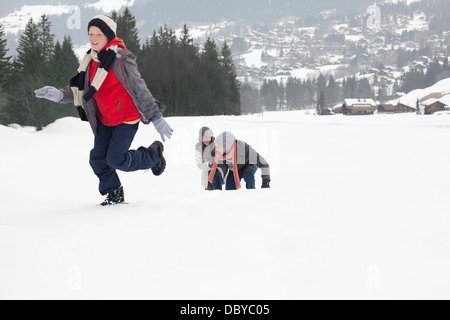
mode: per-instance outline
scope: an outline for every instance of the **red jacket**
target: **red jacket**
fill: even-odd
[[[99,118],[102,123],[107,126],[116,126],[125,123],[133,123],[138,121],[141,119],[141,115],[136,106],[131,96],[116,77],[112,68],[111,68],[106,78],[98,91],[95,95],[94,98],[98,106],[99,112]],[[101,62],[92,61],[89,68],[89,80],[92,82]]]

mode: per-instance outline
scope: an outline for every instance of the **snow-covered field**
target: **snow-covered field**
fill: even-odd
[[[168,118],[169,123],[176,129],[174,138],[166,144],[167,172],[157,179],[149,172],[121,173],[128,204],[105,208],[98,206],[102,199],[97,192],[97,181],[87,162],[94,138],[88,125],[72,118],[61,119],[40,132],[0,126],[0,258],[0,299],[28,298],[57,299],[314,299],[383,299],[450,298],[450,200],[450,116],[382,115],[362,117],[316,117],[304,112],[284,112],[237,117]],[[194,149],[199,127],[209,125],[216,134],[227,129],[252,145],[268,160],[272,167],[272,189],[266,190],[223,192],[205,192],[200,185],[200,172],[194,162]],[[159,137],[152,126],[141,126],[133,147],[149,144]]]

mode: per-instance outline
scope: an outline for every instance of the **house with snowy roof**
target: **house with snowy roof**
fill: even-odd
[[[400,100],[396,106],[397,110],[403,110],[401,111],[405,113],[410,112],[416,112],[417,110],[416,104],[414,104],[406,102],[400,102]]]
[[[377,110],[377,106],[374,100],[372,99],[345,99],[343,104],[342,107],[342,111],[344,115],[372,115]]]
[[[433,114],[437,112],[446,110],[447,104],[446,104],[440,100],[433,98],[431,99],[429,99],[421,103],[424,108],[424,111],[425,115],[429,115]]]
[[[391,104],[382,104],[378,106],[378,112],[381,113],[409,113],[416,112],[416,109],[412,107],[399,103],[395,105]]]

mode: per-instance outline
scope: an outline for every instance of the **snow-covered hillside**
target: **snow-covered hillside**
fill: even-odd
[[[408,4],[406,5],[410,5],[412,3],[419,2],[422,0],[385,0],[382,2],[387,3],[391,3],[395,4],[400,3],[402,2]]]
[[[11,13],[4,17],[0,18],[0,23],[4,28],[6,33],[11,33],[17,35],[24,30],[26,25],[29,21],[31,17],[34,22],[38,22],[43,13],[49,16],[56,15],[60,15],[67,14],[75,12],[77,8],[76,6],[68,5],[25,5],[18,10]]]
[[[408,106],[412,108],[416,108],[418,99],[420,104],[431,99],[435,99],[443,102],[446,106],[450,106],[450,78],[441,80],[432,86],[424,89],[420,89],[414,90],[403,96],[398,99],[388,102],[393,105],[402,104]]]
[[[450,188],[450,118],[446,116],[382,115],[363,117],[316,117],[302,111],[237,117],[167,118],[176,131],[174,138],[166,144],[167,172],[158,179],[149,172],[121,174],[129,204],[105,208],[98,206],[97,182],[87,162],[94,138],[88,125],[72,118],[62,119],[39,132],[0,126],[0,195],[0,299],[25,298],[94,299],[111,298],[166,299],[282,299],[327,298],[379,299],[390,298],[450,298],[449,288],[450,206],[447,193]],[[209,125],[216,134],[227,129],[252,145],[268,160],[272,167],[272,188],[267,190],[224,192],[205,192],[200,185],[200,172],[194,162],[194,149],[199,127]],[[133,146],[148,145],[159,137],[152,126],[142,126]]]
[[[40,17],[44,14],[48,16],[58,15],[56,16],[67,15],[68,19],[74,20],[69,17],[75,15],[81,16],[80,11],[81,7],[77,5],[52,4],[47,1],[45,5],[25,5],[18,9],[10,13],[0,12],[0,24],[4,27],[6,34],[11,33],[17,35],[24,30],[30,18],[35,22],[39,21]],[[100,0],[93,3],[87,3],[82,6],[84,8],[94,8],[101,12],[108,13],[114,10],[118,11],[121,8],[125,6],[132,6],[135,0]]]

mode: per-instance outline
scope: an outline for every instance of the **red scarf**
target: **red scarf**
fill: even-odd
[[[231,151],[227,154],[222,156],[217,153],[215,159],[212,169],[209,175],[208,180],[211,184],[213,181],[218,165],[219,160],[221,160],[225,161],[228,159],[232,158],[233,166],[233,171],[236,188],[238,191],[241,187],[238,170],[237,165],[236,146],[237,146],[236,142],[235,142]]]
[[[108,42],[102,50],[104,50],[108,48],[113,45],[119,45],[117,46],[123,49],[126,49],[125,43],[124,43],[123,39],[117,37]]]

